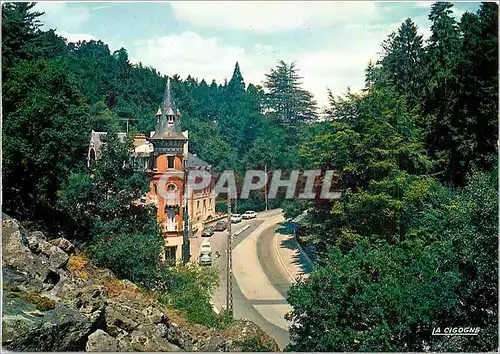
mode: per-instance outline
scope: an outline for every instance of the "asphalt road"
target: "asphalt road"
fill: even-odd
[[[286,302],[286,293],[290,285],[290,280],[285,274],[275,256],[272,243],[275,230],[279,227],[274,223],[262,229],[264,223],[269,224],[269,219],[281,214],[279,210],[273,210],[266,212],[259,213],[258,218],[250,220],[245,220],[237,224],[232,224],[232,234],[248,225],[250,227],[237,236],[233,236],[233,250],[239,247],[239,252],[244,248],[239,245],[256,231],[262,231],[257,239],[257,250],[255,255],[249,255],[245,250],[245,256],[252,257],[253,264],[249,264],[248,268],[255,267],[255,262],[259,263],[270,283],[266,282],[265,286],[259,285],[258,286],[279,292],[280,296],[250,296],[245,296],[240,285],[243,285],[245,290],[258,285],[252,284],[252,278],[239,278],[246,284],[239,284],[235,276],[233,274],[233,310],[235,318],[245,318],[254,322],[264,331],[275,339],[282,350],[290,341],[286,323],[283,319],[277,321],[272,319],[283,316],[272,313],[274,309],[281,308],[288,306]],[[211,238],[212,253],[218,250],[221,257],[214,259],[214,266],[219,269],[220,277],[220,286],[215,293],[212,299],[216,308],[219,310],[226,307],[226,257],[227,231],[215,233]],[[245,264],[245,259],[235,259],[233,254],[233,266],[241,266]]]

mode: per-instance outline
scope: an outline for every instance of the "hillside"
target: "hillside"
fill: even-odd
[[[225,328],[218,330],[190,323],[179,313],[163,306],[157,300],[159,294],[142,290],[134,284],[125,280],[118,280],[110,270],[97,268],[67,240],[62,238],[47,241],[42,232],[28,232],[14,219],[4,219],[2,225],[3,259],[2,267],[3,287],[2,348],[12,351],[175,351],[278,351],[276,343],[254,324],[245,320],[234,321]]]

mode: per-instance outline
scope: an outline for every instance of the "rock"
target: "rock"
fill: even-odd
[[[36,305],[22,298],[16,296],[11,297],[7,294],[4,298],[3,314],[2,321],[2,347],[10,351],[79,351],[83,350],[87,336],[90,332],[91,326],[89,322],[77,312],[61,305],[56,305],[55,308],[44,311],[37,310]]]
[[[100,329],[98,329],[88,337],[88,341],[87,341],[85,350],[88,352],[114,352],[118,351],[119,347],[117,339],[111,336],[107,333]]]
[[[127,332],[132,332],[145,318],[141,311],[141,306],[131,300],[121,299],[109,299],[105,317],[108,332],[112,335],[116,336],[121,332],[117,329],[121,329]]]
[[[130,334],[126,333],[124,333],[119,335],[118,334],[117,338],[119,350],[121,352],[133,352],[134,350],[131,343],[132,340]]]
[[[54,271],[58,269],[63,268],[67,263],[69,259],[68,255],[61,249],[42,239],[30,235],[27,239],[29,248],[33,253],[37,254],[42,261],[50,270]]]
[[[182,329],[175,323],[171,322],[167,329],[166,338],[169,342],[174,344],[182,348],[186,351],[193,351],[193,347],[194,345],[193,341],[187,332]]]
[[[36,262],[36,257],[31,252],[28,247],[28,241],[24,234],[22,234],[17,225],[12,225],[7,227],[2,227],[2,236],[3,266],[8,266],[13,268],[26,270],[27,267],[34,269]]]
[[[27,273],[19,270],[8,267],[3,267],[2,271],[3,279],[3,285],[4,291],[6,290],[30,292],[37,293],[43,290],[44,286],[43,282],[39,279],[31,276]]]
[[[220,335],[214,334],[204,337],[203,342],[199,343],[199,350],[205,352],[216,352],[229,351],[229,347],[227,339],[223,338]]]
[[[2,346],[9,351],[122,351],[229,351],[259,345],[278,350],[275,342],[250,321],[234,321],[224,332],[185,322],[180,315],[178,323],[171,322],[153,294],[143,291],[131,282],[118,280],[111,271],[97,268],[83,256],[67,255],[77,251],[71,242],[62,237],[48,242],[40,232],[28,233],[16,220],[3,218],[2,225],[3,259],[2,266],[4,297],[2,339]],[[248,339],[255,340],[248,345],[237,344]]]
[[[164,338],[166,330],[162,324],[158,325],[152,324],[147,324],[145,325],[140,325],[130,334],[131,340],[131,345],[134,351],[163,352],[176,352],[183,350],[176,345],[169,342]]]
[[[44,234],[40,231],[35,231],[30,233],[30,237],[32,237],[36,239],[45,240],[46,240],[46,238]]]
[[[68,254],[73,254],[75,250],[75,246],[68,240],[64,238],[60,237],[50,241],[51,244],[59,248]]]
[[[151,305],[143,309],[142,313],[145,319],[145,322],[149,324],[155,324],[162,323],[166,322],[167,318],[165,313],[163,313],[158,306]]]
[[[107,295],[104,287],[96,284],[88,284],[72,279],[67,279],[57,290],[56,296],[60,298],[67,306],[79,311],[81,315],[87,318],[94,327],[98,327],[101,323],[104,324],[104,317],[107,301]]]

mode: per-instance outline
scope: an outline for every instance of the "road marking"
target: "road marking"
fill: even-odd
[[[245,226],[234,233],[233,232],[233,236],[237,236],[249,228],[250,228],[250,225],[247,225]]]

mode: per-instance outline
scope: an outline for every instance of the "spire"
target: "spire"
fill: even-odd
[[[167,78],[167,81],[165,89],[164,98],[162,106],[158,111],[156,116],[158,117],[155,133],[151,139],[174,139],[181,140],[186,138],[182,135],[179,118],[180,118],[180,111],[175,108],[172,92],[170,78]]]
[[[167,78],[167,82],[165,90],[163,111],[166,116],[172,116],[176,115],[173,103],[172,95],[171,90],[170,78]]]

